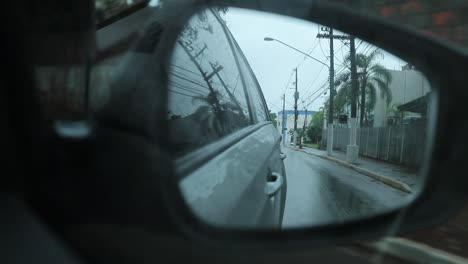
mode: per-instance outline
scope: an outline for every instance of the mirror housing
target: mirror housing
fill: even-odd
[[[407,207],[370,218],[325,226],[278,231],[261,230],[256,231],[216,228],[201,221],[193,215],[182,196],[174,175],[164,175],[162,194],[174,220],[185,234],[194,238],[230,246],[252,246],[256,245],[290,247],[298,245],[322,244],[375,238],[396,234],[439,223],[445,220],[462,206],[468,196],[464,187],[468,182],[458,171],[467,169],[466,147],[458,143],[465,138],[467,124],[459,124],[463,117],[463,100],[468,92],[464,87],[466,81],[467,56],[466,52],[445,42],[419,32],[401,27],[383,20],[376,16],[366,15],[345,7],[321,1],[294,0],[289,2],[279,1],[255,1],[241,0],[233,2],[220,0],[194,1],[177,1],[169,3],[163,8],[161,21],[164,31],[155,51],[165,67],[155,69],[157,77],[163,80],[168,80],[166,71],[178,36],[189,19],[200,10],[210,6],[230,6],[274,13],[310,21],[331,27],[355,36],[386,50],[404,59],[418,68],[430,79],[431,85],[435,89],[433,94],[438,97],[436,111],[431,112],[433,122],[429,125],[428,138],[432,138],[428,145],[422,173],[427,174],[428,179],[418,198]]]

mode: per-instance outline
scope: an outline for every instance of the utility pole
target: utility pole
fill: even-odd
[[[351,75],[351,83],[352,93],[351,107],[350,130],[350,139],[348,147],[347,145],[346,158],[348,163],[355,163],[358,158],[359,152],[359,147],[356,143],[357,131],[356,117],[357,111],[357,99],[359,87],[356,63],[355,37],[350,35],[350,53]]]
[[[298,92],[297,91],[298,72],[297,67],[295,70],[296,74],[295,87],[294,100],[295,98],[294,113],[294,136],[293,134],[294,147],[296,147],[297,139],[297,124],[298,114],[297,107],[297,103],[299,96]]]
[[[304,148],[303,147],[303,143],[304,139],[306,132],[305,134],[307,122],[307,108],[305,108],[305,117],[302,131],[301,136],[300,145],[300,149]]]
[[[329,31],[330,37],[330,77],[329,75],[330,83],[330,94],[329,107],[328,128],[328,132],[327,139],[328,137],[327,152],[328,156],[332,156],[333,144],[334,129],[333,124],[333,110],[334,104],[333,100],[334,94],[334,57],[333,36],[333,30],[331,27]]]
[[[304,127],[304,131],[307,125],[307,109],[305,109],[305,114]]]
[[[285,94],[283,94],[282,100],[283,98],[283,103],[282,120],[282,133],[281,133],[283,137],[282,136],[282,140],[283,146],[285,146],[286,138],[286,129],[287,131],[286,125],[286,121],[287,119],[285,113]]]
[[[317,34],[317,38],[329,38],[330,42],[330,52],[329,83],[330,94],[329,103],[328,123],[327,134],[327,155],[330,156],[332,155],[333,145],[333,137],[334,133],[333,120],[333,111],[334,103],[333,99],[335,91],[334,86],[334,52],[333,39],[349,39],[349,36],[341,35],[333,35],[333,28],[322,28],[322,31],[328,31],[328,34]]]

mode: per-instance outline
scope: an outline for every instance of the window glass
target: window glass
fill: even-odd
[[[250,124],[249,110],[240,75],[231,47],[224,31],[222,22],[214,11],[208,10],[198,14],[191,19],[176,43],[169,71],[169,93],[168,116],[170,123],[170,138],[175,155],[181,155],[238,130]]]
[[[139,5],[146,4],[150,1],[146,0],[95,0],[96,20],[97,24],[100,24],[109,20],[113,20],[115,17],[118,21],[118,16],[134,8]]]
[[[256,117],[258,122],[268,121],[267,115],[266,108],[263,101],[263,96],[260,92],[260,88],[256,79],[252,71],[240,49],[236,49],[236,54],[239,59],[240,66],[242,71],[249,94],[252,98],[252,100],[254,107],[254,113]]]

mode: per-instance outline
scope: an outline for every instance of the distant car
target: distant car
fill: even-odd
[[[237,227],[281,227],[286,195],[286,178],[283,160],[287,155],[281,155],[280,144],[281,136],[271,121],[262,91],[250,66],[233,36],[215,9],[209,9],[192,18],[177,42],[169,69],[169,110],[167,118],[170,122],[170,139],[172,152],[177,158],[178,173],[181,177],[180,184],[184,197],[196,215],[208,222],[224,226],[229,225]]]

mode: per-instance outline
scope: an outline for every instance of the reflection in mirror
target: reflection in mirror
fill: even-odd
[[[427,146],[429,110],[435,103],[430,84],[421,71],[409,63],[373,45],[340,31],[306,21],[270,14],[233,8],[214,8],[202,11],[191,18],[177,40],[169,70],[169,100],[167,117],[170,123],[170,138],[173,154],[176,159],[179,184],[183,197],[195,215],[203,221],[219,227],[236,228],[297,228],[344,222],[374,216],[403,206],[414,200],[424,183],[425,174],[421,173]]]

